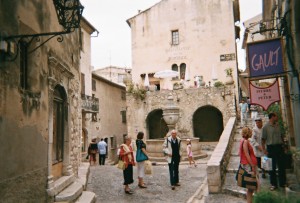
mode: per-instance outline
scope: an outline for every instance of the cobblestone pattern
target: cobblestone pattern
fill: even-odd
[[[166,164],[153,166],[153,176],[146,175],[144,179],[145,182],[148,187],[147,189],[141,189],[136,185],[138,184],[137,179],[136,167],[134,167],[134,183],[129,186],[134,191],[133,195],[124,194],[123,183],[123,176],[122,171],[113,166],[108,165],[102,166],[91,166],[87,190],[95,193],[97,197],[97,202],[101,203],[110,202],[144,202],[151,203],[168,202],[172,203],[187,202],[190,197],[192,197],[204,180],[206,175],[206,164],[203,160],[199,160],[197,167],[189,168],[187,164],[181,164],[179,170],[180,181],[181,185],[174,190],[171,190],[169,178],[168,165]]]

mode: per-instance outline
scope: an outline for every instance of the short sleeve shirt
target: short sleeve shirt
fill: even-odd
[[[268,124],[265,124],[262,130],[262,139],[266,140],[266,144],[269,145],[282,144],[282,141],[280,129],[279,125],[271,125],[270,123],[266,123]]]

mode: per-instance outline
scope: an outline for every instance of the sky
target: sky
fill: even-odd
[[[99,32],[98,37],[92,37],[91,41],[92,45],[92,57],[91,62],[95,69],[103,68],[109,66],[125,67],[130,68],[131,66],[131,30],[126,20],[138,14],[138,10],[144,10],[151,7],[162,0],[80,0],[84,7],[83,15]],[[241,21],[240,26],[242,22],[261,13],[261,8],[262,0],[240,0],[240,15]],[[240,52],[239,63],[243,65],[244,55],[243,51]],[[241,46],[241,40],[237,45],[239,50]]]

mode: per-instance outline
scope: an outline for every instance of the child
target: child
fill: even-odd
[[[189,139],[187,139],[187,154],[189,162],[189,167],[192,167],[192,162],[196,168],[197,166],[193,158],[192,148],[191,144],[191,140]]]

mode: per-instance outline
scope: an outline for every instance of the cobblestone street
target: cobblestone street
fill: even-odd
[[[115,166],[108,165],[102,166],[91,166],[87,189],[95,193],[97,198],[97,202],[145,202],[149,203],[168,202],[187,202],[194,194],[205,179],[206,173],[206,165],[203,160],[198,162],[198,167],[189,168],[187,164],[184,163],[180,165],[179,172],[181,186],[178,187],[173,191],[170,186],[168,168],[167,164],[160,164],[153,167],[153,175],[146,175],[144,180],[148,188],[142,189],[137,186],[137,178],[136,167],[134,167],[134,183],[130,185],[131,189],[135,192],[132,196],[124,193],[123,185],[123,178],[122,171]]]

